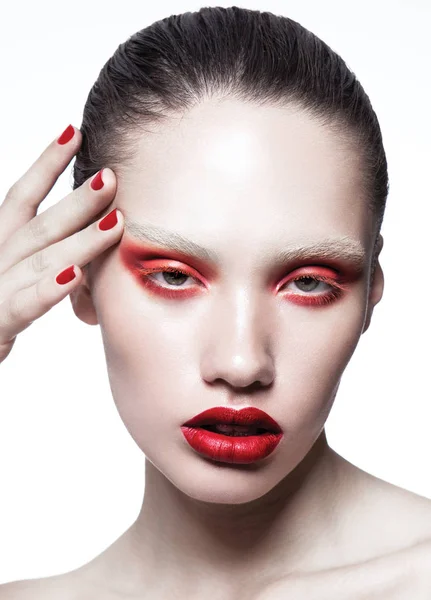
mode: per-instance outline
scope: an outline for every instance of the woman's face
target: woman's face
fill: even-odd
[[[250,501],[268,492],[297,466],[322,432],[343,372],[350,359],[383,288],[380,265],[372,292],[369,282],[373,237],[372,222],[362,188],[360,159],[355,150],[301,112],[273,107],[258,108],[231,99],[220,102],[209,100],[155,133],[143,134],[135,162],[117,172],[117,193],[114,204],[123,212],[126,224],[121,242],[91,262],[88,283],[71,296],[76,314],[87,323],[100,323],[112,393],[122,421],[148,460],[186,495],[204,501],[235,504]],[[217,406],[261,408],[277,421],[285,434],[275,450],[263,460],[241,466],[207,460],[190,447],[180,426],[201,411]],[[190,242],[181,253],[176,246],[179,237]],[[175,267],[186,274],[167,272],[166,267]],[[197,245],[202,248],[200,257],[193,255]],[[154,236],[150,242],[144,238],[145,231]],[[158,272],[144,272],[149,267],[158,267]]]

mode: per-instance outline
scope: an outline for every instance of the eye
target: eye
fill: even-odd
[[[326,305],[331,303],[340,297],[348,287],[336,281],[334,277],[330,277],[322,274],[303,274],[288,281],[281,289],[287,285],[294,284],[297,289],[304,293],[299,294],[287,292],[286,296],[293,302],[300,305]],[[318,288],[321,283],[328,287],[322,293],[316,294],[307,292],[313,292]]]
[[[147,276],[160,283],[161,281],[170,285],[177,287],[183,288],[183,283],[188,279],[193,279],[197,281],[196,279],[181,269],[168,267],[162,271],[157,271]],[[156,278],[156,274],[162,276],[161,280]]]
[[[205,287],[203,283],[196,277],[182,268],[175,266],[171,266],[160,264],[159,266],[147,267],[141,265],[137,268],[137,272],[142,283],[149,291],[156,294],[169,299],[175,299],[177,300],[191,298],[199,293],[199,287]],[[188,278],[193,281],[192,285],[184,285]]]
[[[332,302],[341,296],[346,287],[334,277],[330,277],[323,274],[306,273],[298,276],[286,282],[280,289],[287,289],[285,297],[289,298],[291,302],[302,305],[324,305]],[[182,298],[192,297],[196,292],[196,287],[203,286],[200,280],[185,270],[176,266],[167,266],[161,265],[157,267],[140,267],[139,272],[142,281],[149,289],[169,298]],[[188,279],[194,282],[190,285],[184,285]],[[318,293],[314,292],[320,288],[324,288]]]
[[[334,287],[324,279],[326,278],[320,278],[316,276],[307,275],[303,275],[289,281],[288,283],[294,283],[300,291],[307,292],[313,292],[320,286],[318,285],[323,283],[327,286],[327,290]]]

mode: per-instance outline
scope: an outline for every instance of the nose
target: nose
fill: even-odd
[[[275,376],[274,361],[270,350],[271,332],[271,325],[269,321],[269,313],[256,302],[252,301],[249,294],[239,294],[234,302],[226,298],[214,307],[203,331],[203,353],[201,365],[202,376],[206,382],[213,383],[220,379],[228,383],[230,387],[243,388],[259,384],[265,386],[271,385]]]

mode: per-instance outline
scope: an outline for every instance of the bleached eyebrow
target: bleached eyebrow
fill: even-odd
[[[263,260],[270,259],[280,264],[291,261],[317,257],[325,259],[340,259],[348,261],[360,270],[363,268],[366,257],[366,251],[361,243],[346,236],[327,238],[307,245],[299,244],[291,245],[274,253],[262,256]],[[159,246],[205,261],[216,264],[221,264],[221,257],[215,250],[205,248],[176,232],[148,223],[136,222],[126,215],[122,208],[125,222],[125,230],[134,238],[143,242],[150,242]]]

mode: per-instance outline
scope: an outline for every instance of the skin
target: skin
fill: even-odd
[[[111,387],[120,416],[146,458],[144,503],[136,520],[124,534],[91,562],[69,573],[43,579],[14,582],[1,587],[0,598],[125,598],[208,597],[230,599],[241,593],[254,600],[274,600],[291,592],[297,600],[327,593],[329,599],[360,598],[382,590],[412,595],[413,578],[429,593],[429,577],[431,526],[430,501],[384,482],[350,464],[328,446],[324,428],[343,373],[383,294],[383,274],[378,261],[374,283],[369,285],[374,223],[366,208],[358,148],[323,128],[299,110],[248,106],[231,99],[205,101],[182,117],[142,137],[134,161],[115,170],[117,188],[114,203],[123,213],[127,225],[119,242],[91,260],[80,283],[70,294],[75,313],[83,322],[101,327]],[[250,407],[265,409],[281,425],[285,436],[272,454],[256,464],[234,465],[206,460],[189,447],[179,428],[184,421],[212,406]],[[159,249],[156,254],[166,264],[194,274],[191,278],[165,280],[161,267],[150,288],[137,268],[147,266],[151,248],[138,240],[132,222],[180,234],[220,256],[218,264]],[[322,253],[276,262],[277,253],[289,247],[300,249],[329,237],[350,241],[351,249],[363,251],[359,262]],[[343,292],[321,306],[312,300],[326,296],[331,286],[322,282],[302,289],[294,278],[324,275]],[[169,298],[157,291],[156,283],[172,292]]]
[[[230,99],[222,101],[208,100],[156,132],[142,136],[134,162],[117,171],[117,192],[114,204],[124,213],[126,226],[122,240],[92,262],[82,285],[70,294],[74,310],[80,320],[101,327],[111,389],[119,413],[130,434],[146,456],[145,495],[140,515],[130,529],[85,571],[94,579],[109,580],[109,586],[125,593],[151,589],[153,598],[179,588],[200,595],[216,586],[222,598],[247,584],[261,588],[283,575],[336,567],[347,544],[346,522],[354,501],[360,473],[328,447],[324,427],[343,373],[383,294],[383,272],[378,262],[373,287],[369,287],[374,224],[362,188],[360,157],[353,144],[342,141],[298,109],[258,108]],[[235,407],[258,406],[277,420],[286,435],[273,453],[258,464],[236,466],[208,461],[193,451],[184,439],[179,425],[206,408],[225,405]],[[195,290],[189,298],[167,298],[146,288],[132,269],[131,249],[136,242],[127,226],[128,218],[140,224],[148,223],[178,233],[220,255],[220,265],[178,259],[176,253],[164,252],[165,263],[192,270],[198,281],[183,277],[178,286]],[[276,266],[271,257],[289,245],[304,246],[333,236],[348,239],[365,253],[359,271],[349,260],[317,256]],[[337,271],[346,278],[343,295],[325,306],[297,303],[294,298],[328,294],[329,285],[321,283],[307,291],[291,282],[293,276],[319,273],[322,266],[335,279]],[[175,283],[158,273],[156,283],[175,291]],[[114,576],[112,566],[121,554],[122,570]],[[284,291],[274,291],[281,281]],[[146,263],[148,250],[139,259]]]

